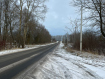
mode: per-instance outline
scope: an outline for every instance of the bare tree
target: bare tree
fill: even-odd
[[[103,29],[103,26],[105,26],[104,19],[105,21],[105,12],[104,14],[105,10],[105,5],[103,1],[104,0],[92,0],[93,4],[94,4],[95,10],[98,14],[99,18],[99,20],[96,20],[100,23],[100,27],[102,35],[105,37],[105,33]]]
[[[2,23],[1,25],[2,21],[1,23],[2,17],[2,2],[0,2],[0,37],[1,35],[1,31]]]
[[[19,3],[21,4],[16,4],[16,5],[19,9],[20,18],[19,22],[20,20],[19,31],[20,38],[22,34],[23,36],[22,40],[23,39],[22,47],[24,48],[26,37],[28,26],[27,25],[30,19],[30,17],[33,13],[34,15],[34,19],[38,20],[36,21],[40,20],[44,20],[45,16],[44,14],[45,14],[47,10],[46,9],[46,5],[45,7],[44,2],[47,0],[20,0]],[[24,32],[23,31],[23,35],[22,33],[21,30],[22,32],[22,27]],[[24,9],[24,14],[23,12]],[[25,13],[25,18],[24,16]],[[18,43],[20,44],[20,42]],[[18,46],[20,47],[20,45]]]
[[[48,11],[46,9],[46,5],[45,7],[44,2],[47,0],[29,0],[31,1],[27,0],[26,0],[27,6],[26,5],[27,9],[26,17],[25,21],[24,34],[24,45],[25,43],[26,35],[28,27],[29,26],[26,26],[28,23],[30,19],[30,14],[31,16],[33,12],[34,15],[36,20],[44,20],[46,11]],[[35,12],[35,13],[34,14],[34,12]]]
[[[70,37],[70,38],[74,44],[76,40],[76,35],[79,31],[79,27],[80,25],[78,20],[77,19],[73,20],[69,19],[70,21],[70,26],[72,27],[66,27],[68,26],[64,27],[67,29],[72,33],[73,33]]]
[[[104,31],[105,26],[104,28],[105,24],[104,21],[105,23],[105,1],[103,0],[74,0],[74,5],[78,7],[82,6],[81,5],[81,1],[82,1],[82,5],[84,10],[90,12],[89,16],[84,19],[85,20],[91,20],[92,23],[93,21],[92,26],[100,26],[100,30],[103,36],[105,37],[105,31],[104,33],[105,29]]]
[[[30,34],[29,37],[32,36],[32,39],[35,37],[34,35],[37,35],[38,32],[38,30],[37,33],[35,32],[37,29],[36,28],[37,26],[40,30],[39,25],[38,27],[39,23],[38,21],[40,20],[44,20],[45,16],[45,14],[47,11],[46,5],[44,4],[46,0],[3,0],[1,1],[0,2],[0,36],[2,35],[4,41],[5,41],[11,44],[17,41],[18,45],[19,48],[22,44],[22,48],[24,48],[28,33]],[[31,34],[31,30],[34,34],[33,35]],[[33,26],[30,26],[31,25]]]

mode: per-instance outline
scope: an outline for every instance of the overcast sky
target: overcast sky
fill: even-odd
[[[50,34],[54,36],[55,35],[64,35],[66,33],[65,29],[66,31],[65,26],[66,26],[70,27],[69,20],[70,17],[73,19],[77,17],[78,17],[78,15],[80,14],[76,13],[76,8],[75,8],[72,6],[69,5],[71,4],[70,1],[72,0],[48,0],[50,1],[46,2],[47,8],[48,6],[48,11],[46,15],[45,21],[43,23],[48,31],[50,32]]]

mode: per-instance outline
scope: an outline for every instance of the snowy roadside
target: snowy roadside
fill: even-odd
[[[43,46],[45,46],[50,45],[55,43],[47,43],[49,44],[37,45],[25,45],[27,46],[23,49],[18,49],[20,48],[15,49],[7,50],[0,51],[0,56],[3,55],[7,54],[14,53],[27,50],[33,49]]]
[[[35,72],[32,73],[32,76],[37,79],[105,79],[105,57],[103,56],[94,56],[88,55],[88,57],[81,57],[73,55],[65,50],[66,49],[61,48],[63,47],[63,43],[60,43],[59,48],[58,46],[57,50],[54,51],[52,55],[48,55],[47,57],[48,57],[46,62],[45,62],[36,69]],[[96,57],[97,58],[92,58],[92,57]],[[32,79],[34,78],[29,78]]]

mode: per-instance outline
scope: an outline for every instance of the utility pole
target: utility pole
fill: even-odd
[[[63,37],[64,36],[61,36],[61,42]]]
[[[74,45],[76,41],[76,26],[75,28],[74,39]]]
[[[68,31],[66,35],[67,39],[67,46],[68,44]]]
[[[63,39],[64,41],[63,41],[65,45],[65,38],[63,35]]]
[[[64,40],[66,44],[66,36],[64,34]]]
[[[80,34],[80,53],[82,53],[82,20],[83,16],[82,18],[83,11],[82,8],[83,8],[82,4],[82,0],[81,1],[81,21]]]

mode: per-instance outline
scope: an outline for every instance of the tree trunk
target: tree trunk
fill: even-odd
[[[20,0],[20,7],[21,7],[21,9],[20,9],[20,25],[19,25],[19,38],[18,39],[19,39],[19,46],[18,47],[20,48],[20,45],[21,45],[21,39],[19,39],[19,38],[21,38],[21,24],[22,24],[22,7],[23,7],[22,0]]]
[[[100,19],[100,29],[103,36],[105,37],[105,32],[103,30],[103,25],[102,12],[102,7],[100,2],[100,15],[99,13]]]
[[[0,37],[1,35],[1,11],[0,13]]]

